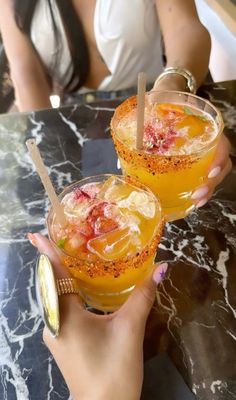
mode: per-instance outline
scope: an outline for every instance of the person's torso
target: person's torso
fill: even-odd
[[[86,83],[87,87],[103,90],[118,90],[135,86],[137,79],[137,74],[141,71],[146,71],[148,82],[153,82],[161,71],[163,67],[161,45],[161,37],[154,0],[85,0],[82,4],[86,4],[86,8],[81,5],[81,0],[73,0],[74,7],[81,21],[84,30],[90,58],[90,69]],[[52,7],[55,23],[57,27],[58,41],[54,32],[50,9],[46,0],[39,0],[33,18],[31,28],[31,39],[50,75],[56,79],[61,86],[65,87],[70,80],[73,69],[71,57],[63,23],[58,9],[56,5],[56,0],[52,0]]]

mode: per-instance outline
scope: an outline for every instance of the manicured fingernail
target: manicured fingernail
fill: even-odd
[[[198,208],[202,207],[207,203],[208,199],[206,198],[204,199],[203,199],[199,202],[196,204],[196,208]]]
[[[166,273],[168,266],[168,264],[167,263],[163,263],[159,265],[154,271],[152,277],[155,283],[158,284],[164,277]]]
[[[208,177],[209,178],[214,178],[221,172],[221,168],[222,167],[218,166],[214,168],[209,172]]]
[[[37,247],[37,242],[35,237],[33,233],[27,233],[26,235],[28,239],[33,246]]]
[[[208,186],[204,186],[200,188],[195,191],[194,192],[191,197],[193,200],[198,199],[203,197],[207,194],[209,190]]]

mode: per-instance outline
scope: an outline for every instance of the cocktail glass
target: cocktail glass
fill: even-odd
[[[69,270],[71,274],[78,282],[81,296],[88,305],[104,311],[114,311],[124,302],[135,286],[139,282],[152,270],[157,247],[162,232],[163,222],[159,201],[151,191],[140,183],[134,183],[131,178],[112,175],[101,175],[82,179],[65,188],[59,197],[67,222],[63,228],[59,223],[51,207],[47,217],[47,226],[50,239],[59,252],[62,262]]]
[[[119,157],[123,173],[138,180],[150,188],[160,199],[165,220],[169,221],[185,217],[194,207],[191,197],[194,190],[206,181],[210,165],[216,152],[216,147],[223,129],[223,122],[220,112],[207,100],[188,93],[173,91],[164,91],[160,92],[148,92],[145,97],[144,134],[143,146],[142,150],[137,150],[135,144],[137,125],[137,96],[130,97],[117,107],[111,121],[111,131],[115,147]]]

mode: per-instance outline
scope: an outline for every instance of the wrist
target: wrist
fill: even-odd
[[[123,389],[121,382],[120,385],[115,384],[109,385],[104,384],[102,381],[101,384],[95,384],[93,388],[90,384],[82,385],[76,385],[76,387],[68,385],[69,390],[71,395],[74,400],[111,400],[109,399],[115,400],[119,400],[123,399],[128,400],[140,400],[141,392],[141,384],[139,389],[136,385],[134,389],[132,382]]]
[[[106,387],[102,388],[96,392],[96,396],[95,396],[91,399],[96,400],[104,400],[106,399],[119,400],[123,399],[128,400],[140,400],[141,392],[141,386],[140,384],[140,388],[134,387],[133,383],[131,381],[128,385],[126,384],[124,388],[121,381],[120,385],[113,384],[112,387],[109,385]]]
[[[153,90],[171,90],[188,91],[186,84],[186,81],[184,77],[176,74],[172,74],[170,75],[166,75],[161,78],[163,79],[158,80],[158,77],[154,84]]]

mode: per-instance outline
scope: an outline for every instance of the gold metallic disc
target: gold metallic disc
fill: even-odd
[[[57,288],[52,265],[49,259],[45,254],[41,254],[38,258],[36,268],[36,291],[37,299],[42,316],[45,324],[49,330],[53,337],[57,337],[59,333],[60,325],[59,305]]]

